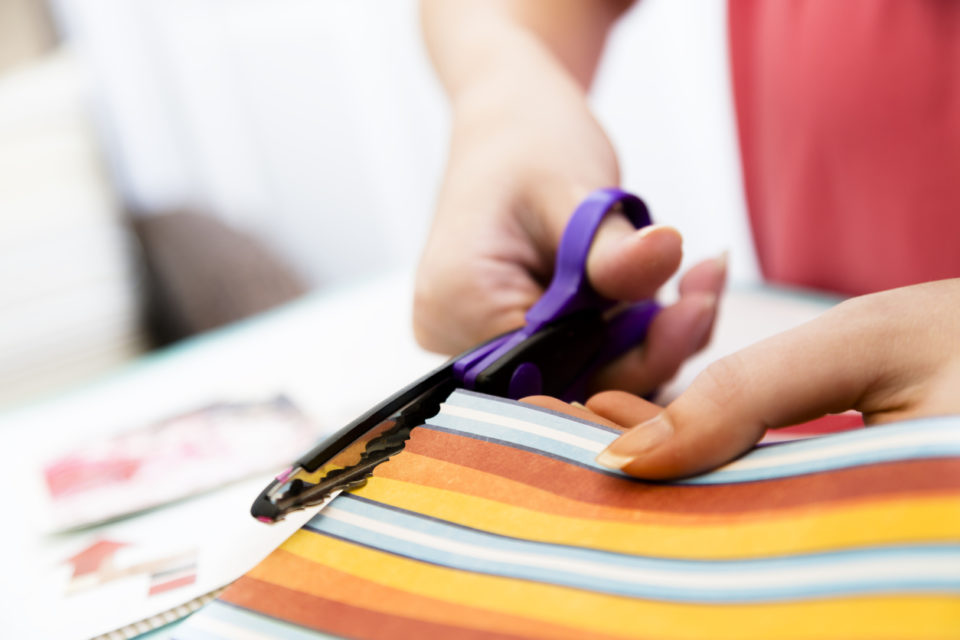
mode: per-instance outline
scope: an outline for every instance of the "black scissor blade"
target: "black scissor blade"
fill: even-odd
[[[453,369],[454,365],[453,361],[449,361],[398,391],[363,414],[331,436],[296,461],[296,465],[310,472],[314,471],[382,423],[405,413],[413,414],[421,403],[429,403],[437,390],[449,384],[448,394],[455,386]],[[442,397],[436,403],[438,408]]]
[[[272,522],[282,519],[289,512],[325,502],[332,493],[361,486],[378,465],[402,450],[411,430],[439,412],[440,405],[457,385],[453,372],[452,360],[385,400],[349,424],[298,460],[294,468],[270,484],[253,503],[250,513],[259,519]]]

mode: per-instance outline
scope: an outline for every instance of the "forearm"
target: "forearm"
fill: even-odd
[[[475,106],[503,100],[507,94],[527,94],[532,87],[542,92],[582,96],[593,78],[609,28],[631,3],[626,0],[422,0],[422,17],[424,36],[435,68],[455,108]]]

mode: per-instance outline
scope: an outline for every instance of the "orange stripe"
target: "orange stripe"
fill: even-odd
[[[537,620],[446,602],[385,586],[312,562],[279,548],[246,576],[279,586],[288,586],[309,595],[331,599],[388,615],[408,617],[435,624],[448,625],[507,635],[575,640],[583,637],[583,631]],[[240,603],[231,595],[230,601],[259,610],[274,609],[277,605],[270,602],[278,597],[287,598],[288,594],[260,592],[258,596],[269,600]]]
[[[352,638],[366,640],[394,640],[398,639],[443,640],[453,637],[469,640],[520,640],[524,636],[509,635],[466,628],[453,625],[442,625],[402,616],[394,616],[261,581],[244,575],[222,594],[220,599],[245,609],[303,627]]]
[[[535,487],[528,486],[514,480],[406,451],[401,456],[378,467],[374,476],[465,494],[544,513],[585,519],[644,523],[649,524],[691,525],[722,523],[744,520],[742,516],[661,513],[656,511],[623,508],[579,501]]]
[[[436,489],[446,490],[540,513],[587,520],[630,523],[651,526],[682,526],[711,527],[757,523],[814,515],[821,516],[842,512],[852,507],[898,502],[909,496],[877,496],[873,501],[864,497],[843,502],[837,501],[820,506],[806,505],[776,510],[756,510],[737,513],[675,513],[653,510],[633,509],[583,502],[488,473],[468,468],[405,451],[400,457],[377,468],[375,476],[383,479],[399,481]],[[929,492],[925,494],[909,497],[915,499],[936,498],[941,492]],[[358,495],[367,495],[362,488]]]

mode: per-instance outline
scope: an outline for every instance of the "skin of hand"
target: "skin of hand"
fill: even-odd
[[[525,312],[539,299],[552,275],[556,249],[569,216],[590,190],[619,184],[619,169],[614,148],[590,111],[585,91],[609,27],[625,4],[586,2],[482,2],[424,2],[423,9],[424,32],[434,63],[451,99],[453,122],[447,168],[437,200],[434,221],[418,267],[414,303],[414,334],[426,349],[456,354],[490,337],[523,326]],[[674,375],[684,360],[708,342],[726,272],[724,258],[695,265],[680,282],[680,299],[660,313],[649,329],[647,347],[631,350],[598,376],[596,388],[621,388],[644,394]],[[651,298],[679,266],[682,254],[680,233],[670,227],[656,225],[637,231],[620,214],[611,214],[599,229],[587,265],[588,279],[599,293],[614,300],[635,301]]]
[[[960,413],[960,279],[950,279],[886,291],[845,301],[808,323],[775,336],[714,362],[694,380],[690,387],[664,409],[631,394],[615,391],[596,394],[585,405],[597,418],[631,428],[596,458],[600,463],[646,479],[670,479],[711,470],[739,456],[758,442],[768,428],[787,426],[849,409],[860,411],[867,426],[926,416]],[[533,402],[556,410],[562,406],[534,398]],[[584,417],[584,409],[573,407],[568,411]]]

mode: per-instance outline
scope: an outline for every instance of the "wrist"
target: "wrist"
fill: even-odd
[[[484,43],[483,52],[469,67],[469,72],[457,74],[459,81],[447,84],[447,93],[454,113],[462,117],[484,116],[492,111],[507,110],[513,113],[536,112],[554,105],[575,102],[586,102],[586,91],[541,40],[515,25],[499,24],[484,29],[490,33],[475,39]],[[487,42],[494,42],[498,46],[488,47]]]

